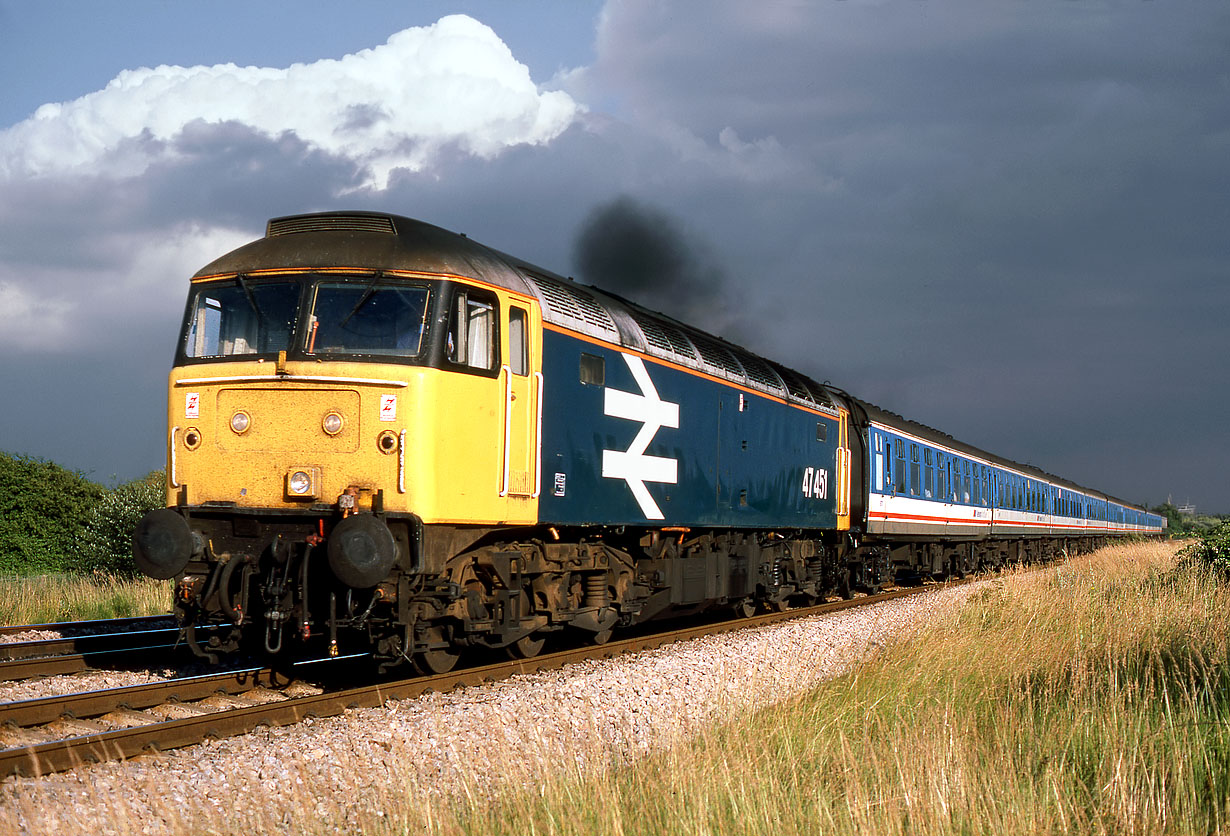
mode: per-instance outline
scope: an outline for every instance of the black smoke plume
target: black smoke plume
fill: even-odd
[[[733,340],[738,305],[732,296],[725,272],[703,244],[691,238],[678,222],[661,210],[625,195],[593,209],[580,228],[574,247],[574,258],[580,280],[701,329]]]

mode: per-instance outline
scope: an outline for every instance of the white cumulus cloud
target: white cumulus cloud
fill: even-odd
[[[451,146],[486,159],[513,145],[546,143],[564,131],[578,114],[579,105],[563,91],[539,91],[526,68],[490,28],[470,17],[455,14],[426,27],[409,28],[395,34],[383,45],[343,57],[280,68],[222,65],[125,70],[100,90],[70,102],[43,105],[28,119],[0,133],[0,175],[10,178],[103,171],[118,176],[139,174],[153,162],[178,154],[174,142],[188,124],[238,122],[272,138],[291,132],[313,149],[345,158],[367,168],[369,185],[384,187],[393,168],[424,169],[438,150]]]

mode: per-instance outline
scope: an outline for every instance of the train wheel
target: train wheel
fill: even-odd
[[[745,598],[734,605],[733,611],[737,618],[749,618],[755,615],[757,607],[755,599],[750,598]]]
[[[414,658],[415,666],[424,674],[439,674],[451,671],[456,665],[460,657],[459,652],[448,646],[434,648],[423,652]],[[447,635],[442,627],[434,627],[428,632],[427,636],[429,643],[438,645],[446,643]]]
[[[844,600],[851,600],[854,596],[853,584],[851,575],[853,571],[847,567],[840,572],[837,591],[840,598]]]
[[[532,634],[523,637],[507,646],[508,654],[515,659],[527,659],[532,658],[540,654],[545,644],[545,636],[536,637]]]

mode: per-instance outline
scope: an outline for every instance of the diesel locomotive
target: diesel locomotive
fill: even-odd
[[[145,515],[134,533],[135,563],[149,577],[175,580],[175,609],[187,644],[211,661],[241,649],[270,653],[370,651],[384,667],[407,663],[430,673],[450,669],[466,648],[502,648],[521,657],[537,654],[549,636],[566,631],[602,643],[621,627],[720,607],[744,614],[1027,560],[1091,548],[1114,536],[1159,533],[1164,521],[1138,507],[958,441],[673,319],[421,221],[380,213],[347,211],[274,218],[264,237],[220,257],[193,276],[168,386],[167,507]]]

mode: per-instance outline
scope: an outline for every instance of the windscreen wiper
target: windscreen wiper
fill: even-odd
[[[235,277],[251,308],[258,317],[258,322],[263,322],[265,318],[253,294],[242,273],[237,273]]]
[[[339,323],[338,328],[344,328],[346,324],[364,304],[370,297],[373,293],[377,284],[386,274],[382,271],[377,271],[371,281],[366,287],[357,302],[349,312]]]

